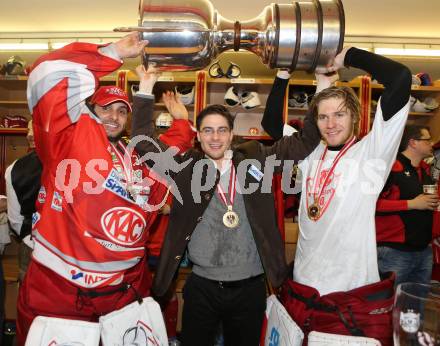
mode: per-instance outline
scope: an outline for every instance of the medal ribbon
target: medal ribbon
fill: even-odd
[[[131,189],[133,185],[133,165],[131,161],[131,157],[130,153],[123,144],[119,140],[118,145],[120,150],[124,152],[124,155],[117,149],[113,143],[109,143],[111,144],[112,151],[115,155],[118,162],[122,164],[123,170],[124,175],[126,180],[126,188],[129,193],[133,199],[135,203],[142,207],[142,205],[137,202],[136,197]],[[152,180],[157,181],[166,186],[167,190],[161,202],[155,205],[162,207],[166,202],[171,189],[171,187],[165,181],[161,181],[159,177],[155,175],[151,169],[149,173],[152,176]],[[125,158],[129,158],[129,163],[127,159]]]
[[[225,193],[222,188],[220,184],[221,183],[217,184],[217,187],[218,193],[221,199],[227,207],[229,206],[233,207],[236,191],[236,187],[235,189],[236,181],[236,175],[235,168],[231,162],[229,186],[229,194],[230,204],[228,205]]]
[[[328,146],[327,145],[321,157],[315,174],[313,186],[313,191],[312,195],[313,195],[314,204],[317,204],[321,196],[324,189],[328,184],[328,181],[334,170],[338,162],[342,157],[355,142],[357,137],[353,136],[343,147],[339,152],[335,158],[323,183],[320,187],[318,193],[316,193],[318,186],[318,182],[323,161],[324,161],[326,154],[328,150]]]
[[[119,145],[120,149],[121,147],[125,154],[123,157],[122,155],[116,147],[115,147],[113,143],[110,143],[112,148],[112,150],[118,160],[120,164],[122,164],[123,169],[126,180],[127,187],[131,185],[132,181],[132,176],[133,178],[132,171],[133,171],[132,164],[131,162],[126,162],[125,158],[130,156],[126,149],[121,145]]]

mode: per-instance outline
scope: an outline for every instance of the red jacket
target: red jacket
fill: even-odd
[[[430,242],[432,237],[433,223],[433,212],[428,210],[408,210],[408,200],[412,199],[423,193],[423,184],[434,184],[429,173],[429,166],[422,161],[418,167],[414,168],[411,164],[410,160],[400,153],[397,158],[393,166],[386,184],[377,202],[376,211],[376,237],[379,245],[385,245],[395,247],[404,250],[420,250],[426,247]]]

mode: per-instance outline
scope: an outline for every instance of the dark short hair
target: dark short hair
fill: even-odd
[[[349,87],[342,86],[340,87],[330,87],[323,90],[314,96],[310,105],[310,108],[315,119],[317,121],[318,113],[318,106],[321,101],[333,98],[339,99],[343,100],[343,104],[350,112],[354,122],[354,132],[357,136],[359,131],[360,111],[360,103],[358,98],[354,91]]]
[[[422,135],[422,130],[426,130],[429,131],[429,128],[425,126],[421,125],[409,124],[410,125],[406,125],[403,134],[400,144],[399,148],[399,152],[401,152],[407,149],[410,141],[412,139],[420,139]]]
[[[234,119],[232,115],[226,107],[222,105],[218,104],[214,104],[204,108],[198,115],[196,119],[196,127],[197,131],[200,131],[200,127],[203,120],[206,116],[216,114],[222,116],[227,120],[229,128],[232,130],[233,128]]]

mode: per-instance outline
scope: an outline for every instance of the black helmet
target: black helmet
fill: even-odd
[[[25,64],[25,62],[21,57],[17,56],[11,56],[7,61],[5,65],[5,70],[6,74],[11,75],[19,75],[24,74]]]

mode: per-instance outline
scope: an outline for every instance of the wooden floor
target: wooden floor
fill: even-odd
[[[4,277],[6,281],[11,282],[18,281],[18,276],[19,272],[18,267],[18,259],[17,255],[13,254],[8,254],[10,255],[3,255],[2,260],[3,269],[4,273]]]

